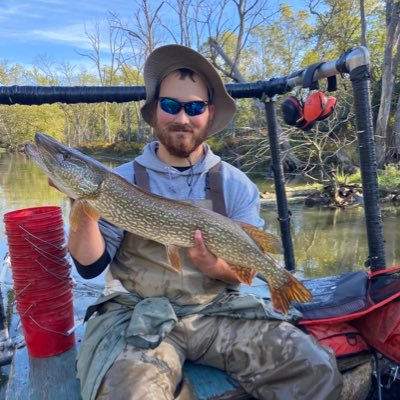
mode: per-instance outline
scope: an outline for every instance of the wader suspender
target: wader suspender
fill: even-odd
[[[220,161],[208,171],[206,175],[206,185],[205,189],[206,193],[206,199],[211,200],[213,205],[213,210],[225,216],[227,216],[222,185],[221,162]],[[135,161],[134,162],[134,183],[140,187],[144,189],[149,191],[149,177],[145,167]]]

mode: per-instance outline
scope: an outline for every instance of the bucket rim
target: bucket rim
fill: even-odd
[[[10,211],[3,215],[3,220],[6,222],[10,222],[24,220],[29,216],[29,220],[42,219],[49,216],[45,214],[49,214],[56,213],[62,215],[62,210],[60,206],[39,206],[35,207],[31,207]]]

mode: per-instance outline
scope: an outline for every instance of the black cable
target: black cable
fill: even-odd
[[[374,349],[373,354],[375,367],[376,379],[376,391],[378,399],[378,400],[382,400],[382,394],[381,387],[382,389],[381,380],[381,372],[377,353]]]

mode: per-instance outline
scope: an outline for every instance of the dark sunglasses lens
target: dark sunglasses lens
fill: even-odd
[[[168,98],[164,98],[160,100],[160,106],[162,110],[170,114],[174,115],[178,113],[180,111],[181,107],[180,103],[172,99]]]
[[[196,116],[202,114],[205,110],[205,102],[199,101],[192,101],[194,102],[189,102],[184,105],[185,112],[190,116]]]

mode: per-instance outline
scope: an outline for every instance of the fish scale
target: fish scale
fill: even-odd
[[[249,283],[252,271],[256,270],[264,275],[270,288],[272,304],[277,310],[287,313],[291,301],[305,302],[311,300],[311,293],[294,277],[287,271],[279,266],[269,253],[262,249],[261,243],[266,243],[270,238],[254,227],[235,221],[209,210],[185,202],[168,199],[151,193],[132,184],[116,173],[95,160],[75,150],[65,146],[49,136],[39,133],[35,137],[35,145],[29,144],[25,147],[27,155],[49,176],[59,189],[70,197],[78,200],[78,204],[91,206],[85,210],[91,215],[93,209],[105,220],[125,230],[163,244],[169,249],[173,246],[190,247],[194,246],[194,231],[200,228],[206,246],[210,252],[226,261],[237,276],[245,282]]]

